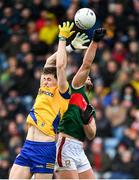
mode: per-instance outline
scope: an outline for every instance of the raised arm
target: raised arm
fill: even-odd
[[[72,42],[67,46],[66,47],[66,52],[69,53],[70,53],[75,50],[88,49],[86,48],[88,47],[83,45],[91,40],[88,39],[88,36],[84,33],[80,35],[80,32],[78,32]],[[54,67],[56,66],[56,60],[57,52],[54,53],[54,54],[47,58],[44,68],[45,67],[55,66]]]
[[[68,87],[66,75],[67,56],[66,49],[66,39],[70,37],[74,32],[75,31],[71,31],[74,25],[74,23],[71,23],[71,26],[69,22],[64,22],[62,28],[60,25],[59,28],[60,32],[59,33],[59,41],[57,54],[56,63],[57,73],[58,85],[60,93],[65,93]]]
[[[107,31],[103,28],[99,28],[99,29],[94,30],[93,36],[93,40],[90,44],[87,50],[83,59],[83,62],[80,68],[76,74],[73,79],[72,84],[74,88],[78,88],[84,85],[85,82],[88,76],[90,71],[91,65],[95,57],[97,48],[98,47],[98,43],[104,36],[106,32]]]
[[[46,63],[45,63],[44,67],[53,67],[51,66],[56,67],[56,60],[57,52],[55,52],[55,53],[51,55],[51,56],[46,59]]]

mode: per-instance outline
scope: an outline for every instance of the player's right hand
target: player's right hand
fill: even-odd
[[[97,28],[99,29],[95,29],[93,33],[93,40],[94,42],[98,42],[102,40],[106,33],[106,29],[104,28]]]
[[[66,39],[70,37],[75,31],[71,31],[74,25],[73,21],[70,25],[70,23],[68,20],[67,22],[63,22],[63,26],[59,25],[59,37],[62,37]]]
[[[72,45],[74,49],[88,49],[86,48],[88,47],[83,45],[91,40],[88,39],[88,36],[84,33],[80,35],[80,32],[78,32],[75,37],[71,43],[71,45]]]

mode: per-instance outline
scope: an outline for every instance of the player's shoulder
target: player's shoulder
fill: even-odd
[[[66,91],[62,93],[59,91],[60,96],[63,98],[68,100],[69,98],[70,100],[70,96],[71,92],[70,94],[70,88],[68,87]]]
[[[80,87],[75,87],[72,83],[70,86],[71,95],[73,93],[84,93],[85,91],[85,86],[84,85]]]

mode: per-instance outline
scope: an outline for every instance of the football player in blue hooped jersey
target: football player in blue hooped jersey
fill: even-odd
[[[65,53],[65,50],[61,50],[60,61],[56,62],[57,52],[47,59],[46,63],[43,69],[40,82],[40,87],[33,107],[29,113],[28,118],[27,116],[28,131],[27,135],[26,140],[20,153],[16,158],[10,172],[9,179],[30,179],[33,174],[35,179],[48,179],[52,178],[54,167],[56,155],[56,150],[55,137],[60,118],[63,115],[67,108],[70,96],[69,93],[69,87],[66,78],[65,72],[67,61],[67,57]],[[84,49],[87,47],[82,45],[90,40],[88,38],[85,34],[79,35],[78,32],[76,36],[70,45],[66,47],[66,51],[70,52],[75,49]],[[59,35],[60,43],[65,43],[61,37],[69,38],[74,32],[72,29],[74,24],[67,22],[68,23],[63,23],[63,25],[60,29]]]

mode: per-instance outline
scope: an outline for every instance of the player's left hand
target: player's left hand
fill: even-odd
[[[63,26],[59,25],[59,31],[60,29],[59,36],[60,37],[62,37],[66,39],[70,37],[75,31],[71,31],[74,25],[73,21],[70,25],[70,23],[68,20],[67,22],[63,22]]]
[[[90,104],[88,104],[85,110],[86,111],[81,111],[81,118],[82,120],[84,125],[87,125],[89,122],[91,117],[95,114],[95,110],[93,106]]]
[[[99,29],[95,29],[93,32],[93,40],[94,42],[98,42],[102,40],[106,33],[106,29],[104,28],[97,28]]]
[[[78,32],[75,37],[71,43],[71,45],[72,45],[74,49],[88,49],[86,48],[88,47],[83,45],[91,40],[88,39],[88,36],[84,33],[80,35],[80,32]]]

